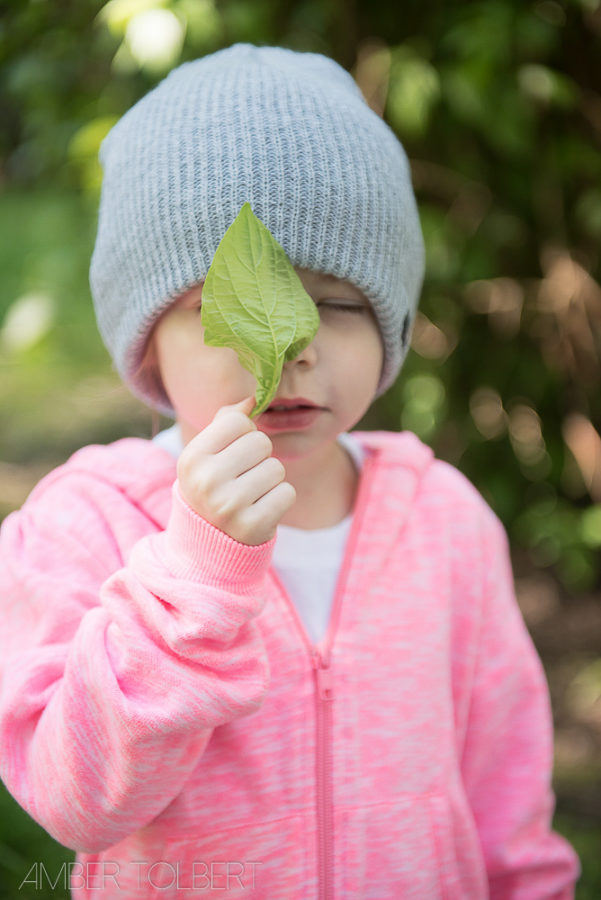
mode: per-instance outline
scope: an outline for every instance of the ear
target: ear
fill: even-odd
[[[156,322],[147,339],[143,355],[139,366],[134,376],[138,380],[142,380],[149,384],[153,384],[160,388],[164,394],[164,390],[160,373],[160,369],[156,347],[155,334]]]

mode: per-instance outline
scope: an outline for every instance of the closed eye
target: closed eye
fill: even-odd
[[[360,314],[365,312],[367,308],[361,304],[354,303],[332,302],[328,301],[328,302],[319,303],[317,307],[321,310],[331,310],[340,312]]]

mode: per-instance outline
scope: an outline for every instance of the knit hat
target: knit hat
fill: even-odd
[[[393,132],[365,101],[351,75],[331,59],[318,54],[237,43],[208,56],[179,66],[123,116],[103,141],[99,155],[104,171],[96,242],[90,267],[90,281],[99,330],[121,376],[135,394],[162,412],[174,415],[163,387],[138,374],[149,332],[160,314],[182,293],[205,278],[218,244],[246,201],[282,246],[293,265],[343,278],[362,290],[372,304],[383,342],[384,360],[377,395],[393,384],[405,356],[423,277],[424,248],[406,154]]]

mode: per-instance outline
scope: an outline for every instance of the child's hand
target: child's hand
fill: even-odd
[[[281,461],[271,455],[273,446],[268,436],[259,430],[249,416],[254,406],[254,397],[249,397],[239,403],[219,408],[212,422],[186,445],[177,463],[177,475],[182,496],[193,509],[209,522],[238,541],[250,545],[258,545],[271,539],[281,518],[296,500],[296,493],[293,486],[285,480],[285,469]]]

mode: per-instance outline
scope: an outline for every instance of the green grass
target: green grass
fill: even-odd
[[[56,842],[20,808],[0,783],[0,900],[15,900],[15,898],[37,898],[41,900],[62,900],[69,897],[69,891],[64,889],[64,878],[60,877],[57,881],[63,863],[68,863],[74,859],[74,853]],[[44,872],[56,886],[53,890]]]
[[[599,900],[601,896],[601,818],[596,822],[588,821],[572,814],[564,813],[557,813],[554,820],[554,829],[567,838],[574,848],[580,859],[582,873],[576,888],[576,895],[575,900]]]

